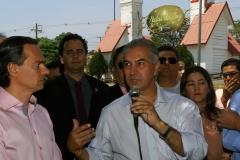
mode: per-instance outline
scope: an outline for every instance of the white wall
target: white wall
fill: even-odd
[[[124,45],[128,43],[129,41],[128,32],[126,29],[119,41],[115,48],[115,49]],[[104,53],[103,54],[103,55],[108,64],[109,64],[111,57],[112,52],[106,52]],[[113,78],[111,71],[111,70],[109,71],[101,77],[104,78],[108,78],[106,79]]]
[[[230,53],[229,55],[228,48],[228,37],[227,32],[228,20],[226,16],[223,11],[213,31],[211,36],[213,43],[212,47],[213,49],[212,56],[213,54],[213,58],[212,65],[213,63],[213,68],[212,72],[215,73],[220,73],[221,71],[221,66],[222,62],[231,57],[232,57]]]
[[[133,39],[141,38],[142,36],[142,32],[143,31],[139,30],[139,25],[141,25],[142,24],[140,19],[138,18],[141,17],[142,17],[142,8],[143,0],[120,0],[121,10],[121,25],[126,25],[131,27],[129,28],[128,29],[128,38],[130,42]]]
[[[193,19],[194,19],[195,16],[199,14],[199,6],[200,0],[197,2],[191,3],[191,0],[190,1],[190,24],[191,24]],[[211,3],[209,2],[214,3],[215,3],[215,0],[202,0],[202,13],[204,13],[206,9],[205,7],[205,3]]]
[[[197,45],[193,46],[187,46],[187,49],[191,52],[194,59],[194,64],[197,65],[198,56],[197,52],[198,53]],[[205,56],[204,51],[205,53],[205,48],[203,47],[201,47],[201,54],[200,67],[201,65],[204,69],[206,65],[205,58],[206,60]]]

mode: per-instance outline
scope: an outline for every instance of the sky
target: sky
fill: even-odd
[[[112,23],[114,19],[114,0],[43,0],[24,0],[20,1],[12,0],[0,0],[1,7],[0,12],[0,32],[5,34],[7,36],[21,35],[22,36],[29,36],[35,38],[35,32],[31,30],[35,28],[36,22],[39,26],[38,28],[43,32],[38,34],[38,37],[46,37],[52,39],[54,38],[63,32],[70,32],[79,34],[88,41],[89,51],[94,50],[101,40],[97,37],[103,37],[107,29],[107,25]],[[157,8],[163,5],[175,5],[181,7],[184,11],[190,8],[190,0],[143,0],[143,17],[147,16],[154,8]],[[240,19],[240,0],[227,0],[233,19],[234,20]],[[121,19],[120,10],[120,0],[115,0],[115,15],[116,19]],[[147,29],[143,29],[143,35],[149,35]],[[215,3],[224,2],[220,0],[215,0]]]

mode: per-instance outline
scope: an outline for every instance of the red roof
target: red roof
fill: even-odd
[[[110,26],[110,27],[107,31],[106,33],[97,47],[95,51],[98,51],[99,48],[103,54],[105,52],[110,52],[115,48],[123,34],[127,28],[127,26],[121,26],[121,21],[119,20],[115,20]]]
[[[153,42],[150,36],[144,35],[142,37],[147,40],[149,40]]]
[[[240,45],[233,36],[229,33],[228,34],[228,50],[233,56],[240,55]]]
[[[225,7],[227,7],[232,23],[233,21],[227,2],[221,2],[223,3],[212,4],[207,11],[203,14],[202,15],[202,24],[201,29],[202,27],[201,38],[201,44],[206,44],[208,41],[217,23],[219,18],[223,11]],[[199,15],[195,16],[190,26],[183,39],[180,45],[185,44],[186,46],[191,45],[196,45],[198,42],[198,16]]]

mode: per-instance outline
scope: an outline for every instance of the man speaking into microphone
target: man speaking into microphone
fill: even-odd
[[[204,159],[207,152],[207,144],[204,137],[201,118],[197,106],[191,101],[179,95],[167,95],[159,86],[155,81],[159,66],[158,53],[157,49],[154,43],[145,39],[135,39],[126,45],[123,51],[124,72],[127,84],[131,88],[135,85],[139,90],[139,96],[131,96],[129,93],[114,101],[103,109],[96,130],[96,136],[91,142],[87,148],[82,148],[78,141],[73,141],[69,137],[68,146],[70,152],[77,153],[77,158],[81,160],[90,159],[95,160],[123,160],[127,159],[136,160],[163,160],[186,159],[193,159],[197,160]],[[138,125],[134,128],[134,119],[138,119]],[[136,118],[132,117],[137,114]],[[87,132],[85,137],[88,138]]]

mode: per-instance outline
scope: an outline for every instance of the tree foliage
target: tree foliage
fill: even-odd
[[[58,59],[59,58],[58,49],[58,45],[57,41],[42,37],[43,38],[38,38],[38,44],[46,60],[46,62],[47,64],[54,60]]]
[[[109,64],[109,70],[111,71],[114,64],[113,63],[113,56],[115,53],[115,49],[112,50],[110,61]]]
[[[66,35],[73,34],[71,32],[67,32],[67,33],[64,32],[59,35],[55,37],[55,40],[59,43]]]
[[[232,26],[233,27],[228,30],[238,42],[239,44],[240,42],[240,20],[236,20],[235,22],[234,20],[234,25]]]
[[[181,45],[183,46],[179,46],[175,49],[177,49],[179,55],[179,59],[183,61],[185,65],[185,68],[188,68],[194,65],[194,59],[191,53],[187,48],[185,45]]]
[[[53,61],[54,60],[59,59],[59,55],[58,50],[59,43],[62,39],[65,36],[72,33],[69,32],[65,33],[64,32],[62,33],[54,38],[55,39],[51,39],[44,37],[38,38],[38,44],[40,48],[43,53],[44,57],[45,57],[46,61],[47,64]]]
[[[194,65],[194,59],[191,53],[187,48],[185,45],[180,46],[180,44],[183,38],[189,27],[189,18],[185,18],[185,19],[182,25],[179,29],[168,33],[162,34],[158,33],[154,33],[150,32],[151,38],[158,48],[159,47],[163,45],[169,45],[175,47],[179,54],[179,59],[183,61],[185,63],[185,67],[187,68]]]
[[[185,34],[189,27],[189,18],[185,18],[185,19],[181,27],[178,29],[174,31],[166,33],[163,34],[150,32],[150,34],[151,38],[156,45],[158,47],[159,47],[163,45],[170,45],[175,47],[179,46]]]
[[[98,79],[100,79],[102,75],[108,72],[108,64],[106,60],[104,58],[100,50],[92,57],[92,58],[89,65],[89,74],[93,76],[97,76]]]

